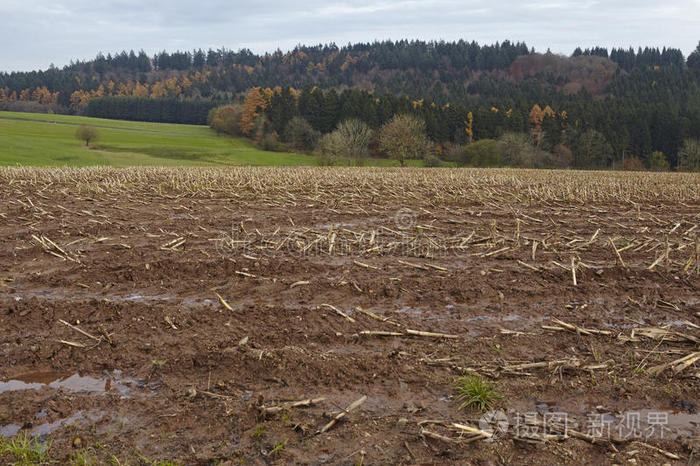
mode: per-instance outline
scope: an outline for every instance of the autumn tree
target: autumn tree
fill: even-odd
[[[165,86],[165,84],[161,81],[156,81],[151,87],[150,98],[162,98],[166,96],[167,92]]]
[[[251,136],[253,130],[255,125],[255,121],[258,116],[266,107],[266,101],[264,91],[259,87],[253,87],[248,93],[244,101],[242,114],[240,124],[240,131],[247,136]]]
[[[72,109],[80,111],[84,110],[90,100],[90,93],[86,91],[80,90],[76,90],[70,95],[71,107]]]
[[[85,124],[81,124],[77,129],[75,133],[75,138],[82,141],[85,141],[85,145],[89,146],[90,142],[94,142],[99,139],[99,134],[98,130],[94,127],[90,125]]]
[[[229,106],[225,106],[211,110],[210,119],[210,127],[218,132],[216,133],[223,133],[235,136],[239,135],[239,126],[242,116],[242,112],[239,107]]]
[[[538,104],[535,104],[532,108],[529,114],[529,120],[532,126],[533,140],[537,146],[540,143],[542,134],[542,123],[545,116],[544,112]]]
[[[134,97],[146,97],[149,95],[149,91],[148,87],[138,82],[136,82],[133,87],[133,89],[131,92]]]
[[[413,115],[407,114],[400,114],[395,116],[379,130],[379,148],[392,158],[398,160],[401,166],[405,166],[405,160],[421,158],[432,152],[433,148],[432,144],[425,134],[425,121]]]
[[[32,100],[41,104],[46,105],[55,105],[58,97],[58,92],[52,93],[44,86],[40,87],[37,87],[32,94]]]
[[[474,119],[473,114],[470,110],[467,115],[467,120],[465,120],[465,131],[468,137],[469,144],[473,142],[473,123]]]

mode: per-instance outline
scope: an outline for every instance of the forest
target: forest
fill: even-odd
[[[697,170],[700,164],[700,46],[687,57],[674,48],[607,49],[600,47],[574,50],[570,56],[537,52],[523,43],[430,42],[401,40],[358,44],[299,46],[286,53],[279,50],[259,56],[246,49],[235,52],[228,49],[162,52],[149,56],[144,52],[125,51],[39,71],[0,73],[0,109],[75,114],[118,119],[180,123],[211,124],[217,131],[250,137],[268,149],[340,154],[359,159],[365,155],[392,156],[386,137],[391,122],[425,135],[430,144],[418,141],[422,154],[401,149],[400,158],[430,156],[431,164],[449,160],[462,165]],[[367,140],[360,150],[339,150],[339,145],[352,145],[359,139]]]

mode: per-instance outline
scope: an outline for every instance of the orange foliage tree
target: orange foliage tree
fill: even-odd
[[[255,125],[255,120],[259,113],[266,108],[266,100],[264,91],[259,87],[253,87],[246,96],[243,106],[243,110],[240,123],[240,129],[243,134],[247,136],[250,136]]]

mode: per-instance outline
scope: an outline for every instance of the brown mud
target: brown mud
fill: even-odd
[[[190,464],[623,464],[694,464],[700,457],[700,363],[654,375],[651,369],[697,351],[700,334],[700,284],[695,261],[700,207],[697,176],[663,175],[664,188],[645,185],[640,175],[560,173],[545,179],[529,172],[443,171],[364,170],[362,181],[352,172],[241,169],[230,171],[123,170],[5,170],[0,177],[0,434],[6,438],[22,432],[52,441],[50,456],[62,463],[82,451],[97,458],[138,464],[144,458]],[[452,380],[468,369],[494,381],[505,399],[495,405],[510,418],[511,431],[490,441],[460,442],[458,434],[425,419],[479,426],[480,411],[458,408]],[[567,413],[572,429],[591,434],[590,419],[608,422],[612,430],[638,412],[640,433],[626,427],[596,443],[579,437],[544,441],[521,438],[511,428],[519,414]],[[635,337],[635,329],[662,328],[691,339]],[[362,395],[368,399],[323,434],[317,431]],[[321,396],[324,401],[264,414],[262,408]],[[558,330],[552,319],[605,333]],[[647,432],[657,413],[667,413],[663,431]],[[408,335],[406,329],[453,335],[457,338]],[[451,443],[420,434],[423,427],[452,439]],[[508,370],[512,365],[548,362],[532,369]],[[400,336],[371,335],[362,331],[399,332]]]

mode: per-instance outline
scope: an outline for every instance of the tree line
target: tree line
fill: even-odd
[[[207,116],[210,110],[220,104],[221,102],[196,100],[180,100],[172,98],[118,97],[104,97],[90,100],[87,105],[86,115],[91,117],[127,120],[202,125],[207,124]]]
[[[689,140],[700,140],[700,107],[690,102],[683,112],[674,113],[665,106],[650,104],[643,110],[612,99],[599,101],[566,96],[554,101],[530,104],[526,101],[505,100],[484,105],[467,103],[438,105],[434,103],[388,94],[381,97],[360,89],[348,89],[339,93],[334,89],[325,91],[317,87],[308,86],[299,92],[290,87],[273,89],[257,87],[250,90],[241,104],[228,105],[212,109],[208,118],[210,125],[219,132],[252,138],[264,148],[311,152],[339,140],[338,133],[331,139],[325,138],[342,128],[347,133],[346,121],[358,122],[378,136],[383,128],[399,116],[410,116],[419,121],[420,131],[432,143],[429,151],[424,144],[419,144],[421,150],[402,158],[416,158],[420,153],[439,159],[480,166],[568,167],[601,169],[614,168],[657,169],[688,168],[687,148]],[[378,149],[380,140],[374,138],[368,148],[373,155],[388,155]],[[700,92],[694,92],[697,104]],[[412,137],[405,133],[403,138],[408,140]]]
[[[501,80],[511,78],[518,58],[536,53],[524,43],[506,41],[488,46],[462,40],[454,42],[436,41],[429,42],[403,40],[353,44],[340,47],[334,44],[298,47],[286,53],[279,50],[258,56],[247,49],[235,51],[225,49],[166,52],[162,51],[150,57],[144,52],[124,51],[106,56],[101,53],[91,60],[72,62],[61,69],[54,67],[41,71],[0,73],[0,88],[6,89],[8,97],[14,93],[18,97],[25,90],[32,92],[41,86],[58,95],[57,105],[75,110],[71,95],[77,91],[94,93],[111,82],[117,86],[150,87],[174,78],[194,83],[191,88],[182,89],[181,93],[189,98],[228,99],[255,86],[272,87],[276,86],[302,88],[306,85],[316,85],[323,88],[361,87],[379,93],[403,94],[444,104],[473,96],[475,91],[468,86],[485,75]],[[700,51],[696,50],[686,60],[680,50],[668,48],[611,49],[597,47],[584,50],[577,48],[571,57],[592,56],[608,59],[623,71],[670,67],[700,69]],[[577,78],[575,69],[567,76],[550,76],[545,68],[540,81],[551,84],[558,80],[556,90]]]
[[[491,45],[480,45],[475,42],[385,41],[365,44],[300,46],[286,53],[279,51],[258,56],[246,48],[235,52],[227,49],[166,52],[160,52],[149,58],[142,50],[138,54],[133,51],[104,55],[100,53],[92,60],[72,62],[61,69],[54,67],[44,71],[0,73],[0,89],[5,89],[9,97],[14,94],[18,98],[22,90],[45,86],[52,92],[58,92],[58,105],[66,110],[78,111],[73,94],[77,92],[92,94],[106,93],[109,82],[113,83],[122,96],[161,84],[173,79],[189,80],[193,85],[182,89],[181,94],[194,99],[228,99],[255,86],[291,86],[299,89],[308,84],[323,87],[357,87],[372,88],[377,92],[403,93],[421,98],[430,89],[446,101],[452,92],[448,89],[455,82],[474,72],[505,70],[519,56],[533,52],[523,43],[512,43],[508,41]],[[439,70],[440,76],[435,77],[434,70]],[[129,85],[131,89],[118,88]]]

